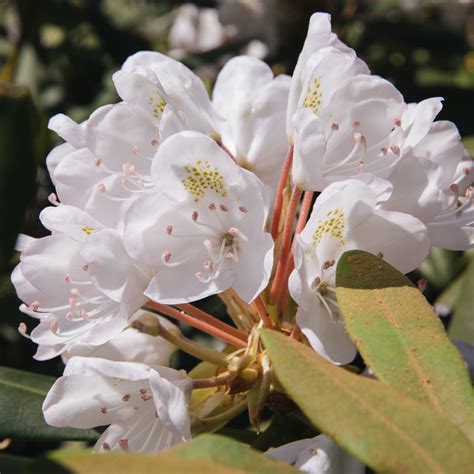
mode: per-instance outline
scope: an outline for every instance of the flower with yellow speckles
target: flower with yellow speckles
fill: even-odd
[[[344,325],[338,310],[335,293],[335,270],[338,259],[346,250],[357,249],[365,250],[381,256],[401,271],[405,273],[414,269],[426,258],[430,248],[430,242],[426,228],[419,220],[408,214],[381,210],[377,207],[390,195],[386,192],[380,194],[369,186],[357,180],[348,180],[329,185],[318,198],[307,223],[301,234],[296,237],[295,258],[295,269],[292,273],[289,282],[290,293],[298,305],[296,320],[313,348],[323,356],[335,363],[344,364],[351,362],[356,354],[356,349],[345,332]]]
[[[210,138],[196,132],[181,132],[163,142],[153,162],[152,174],[157,180],[159,192],[149,194],[138,199],[131,207],[125,217],[125,241],[128,252],[136,260],[157,268],[156,274],[144,293],[152,299],[170,304],[192,301],[232,288],[247,302],[251,301],[267,286],[273,260],[273,241],[265,229],[268,208],[263,185],[253,174],[241,168]]]
[[[39,345],[36,358],[42,360],[57,356],[72,348],[75,344],[82,343],[98,346],[119,335],[127,325],[129,318],[146,302],[142,292],[150,280],[145,267],[139,268],[125,252],[121,236],[115,231],[108,229],[79,209],[63,205],[45,209],[41,216],[42,224],[52,231],[52,235],[38,239],[24,239],[20,262],[13,272],[12,280],[19,296],[24,302],[20,310],[40,321],[31,334],[31,339]]]

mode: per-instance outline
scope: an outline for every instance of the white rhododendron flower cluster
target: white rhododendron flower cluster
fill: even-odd
[[[292,78],[274,75],[266,64],[247,55],[233,58],[221,70],[210,98],[201,80],[182,63],[156,52],[141,52],[131,56],[113,77],[121,102],[99,108],[80,125],[63,115],[52,117],[49,127],[66,141],[51,152],[46,162],[57,193],[49,198],[53,205],[42,212],[41,221],[52,235],[38,239],[22,236],[17,242],[22,257],[11,278],[23,303],[21,310],[39,322],[30,333],[23,322],[19,330],[39,346],[35,358],[43,360],[61,355],[66,364],[64,375],[55,382],[43,405],[45,420],[53,426],[84,428],[107,426],[96,446],[97,450],[157,451],[187,440],[207,427],[220,426],[246,409],[246,395],[270,369],[257,333],[261,326],[273,328],[301,341],[335,364],[348,364],[356,357],[356,349],[346,333],[335,295],[335,272],[338,259],[346,250],[359,249],[378,255],[406,274],[422,264],[432,245],[460,251],[474,245],[474,210],[471,194],[472,162],[453,123],[435,120],[443,104],[439,97],[408,105],[399,91],[385,79],[371,74],[366,64],[331,32],[330,16],[317,13],[311,19],[308,34]],[[270,454],[302,467],[330,463],[336,448],[329,439],[318,437]],[[195,378],[167,366],[176,347],[217,367],[208,378]],[[228,348],[221,352],[188,339],[168,318],[180,320],[225,342]],[[213,295],[221,298],[234,325],[227,324],[191,303]],[[207,397],[194,397],[204,388],[211,389]],[[319,451],[323,454],[315,461],[310,454]]]

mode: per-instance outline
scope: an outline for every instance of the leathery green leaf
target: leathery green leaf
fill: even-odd
[[[173,473],[180,474],[184,472],[214,474],[241,474],[245,473],[282,474],[297,472],[296,470],[282,462],[271,459],[244,444],[216,435],[201,435],[191,441],[160,453],[152,454],[112,453],[100,455],[82,452],[58,451],[49,456],[48,460],[37,463],[31,472],[45,472],[45,467],[51,473],[73,472],[79,474],[105,474],[112,473],[116,474],[143,473]]]
[[[277,378],[287,393],[317,428],[324,432],[349,452],[377,471],[393,473],[471,473],[474,461],[472,445],[459,428],[425,404],[384,383],[354,374],[329,362],[307,346],[273,330],[261,329],[261,336],[267,350]]]
[[[420,291],[401,273],[382,259],[364,251],[348,251],[339,260],[336,273],[336,289],[338,304],[343,315],[347,331],[367,364],[379,379],[394,386],[412,396],[431,405],[434,410],[445,415],[462,429],[474,443],[474,397],[468,373],[461,355],[450,341],[438,317]]]
[[[95,430],[82,430],[70,428],[57,428],[47,425],[44,420],[41,407],[44,399],[55,379],[47,376],[27,372],[5,367],[0,367],[0,439],[7,438],[26,440],[48,441],[63,440],[75,440],[94,441],[100,436]]]

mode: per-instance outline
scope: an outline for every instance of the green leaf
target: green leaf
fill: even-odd
[[[213,435],[202,435],[189,442],[161,453],[151,454],[111,453],[100,456],[82,452],[58,451],[49,456],[48,460],[37,463],[31,472],[46,472],[46,466],[49,474],[61,473],[68,469],[77,474],[107,474],[111,473],[118,474],[142,473],[149,472],[182,474],[186,472],[195,473],[218,474],[240,474],[244,473],[281,474],[296,472],[296,470],[282,462],[271,459],[243,444],[221,436]]]
[[[0,82],[0,222],[2,222],[2,232],[0,232],[0,270],[5,269],[12,254],[16,239],[23,223],[24,216],[27,206],[34,196],[35,192],[35,173],[36,141],[38,137],[39,120],[28,90],[24,87],[13,86]]]
[[[57,440],[76,440],[95,441],[99,435],[95,430],[83,430],[68,428],[55,428],[48,425],[44,420],[41,407],[44,399],[55,379],[50,377],[0,366],[0,439],[7,438],[26,440],[50,441]]]
[[[471,473],[474,461],[472,445],[460,430],[446,418],[420,402],[384,383],[354,374],[329,362],[307,346],[272,330],[262,329],[261,336],[280,383],[292,399],[317,428],[332,438],[345,449],[376,471],[405,474],[426,472],[439,473]]]
[[[336,290],[338,303],[344,318],[346,329],[365,361],[379,379],[396,387],[411,396],[427,403],[436,411],[444,414],[455,423],[474,441],[474,397],[468,373],[461,355],[450,341],[440,320],[420,291],[401,273],[385,261],[367,252],[354,250],[344,253],[339,260],[336,273]]]

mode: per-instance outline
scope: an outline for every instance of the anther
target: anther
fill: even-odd
[[[71,281],[71,277],[68,273],[66,276],[65,274],[64,280],[68,283],[72,282]]]
[[[196,278],[200,281],[203,281],[204,280],[204,276],[202,272],[198,272],[195,274]]]
[[[121,186],[127,189],[128,185],[128,180],[124,178],[122,178],[121,181]]]
[[[58,330],[58,322],[57,320],[53,320],[50,325],[50,329],[52,333],[56,335]]]
[[[102,444],[102,448],[106,451],[112,450],[111,449],[111,448],[109,444],[105,442]]]
[[[162,260],[164,263],[168,263],[170,261],[172,254],[169,250],[167,250],[162,253]]]
[[[356,142],[360,142],[362,139],[362,134],[359,132],[354,132],[353,137],[353,138]]]
[[[418,280],[417,285],[419,289],[419,290],[423,292],[426,288],[427,284],[427,280],[424,278],[422,278]]]
[[[393,143],[390,147],[391,151],[396,155],[399,155],[400,153],[400,149],[398,145],[394,144]]]
[[[141,388],[139,391],[140,394],[145,394],[147,393],[147,389],[145,388]]]
[[[173,230],[173,226],[172,225],[168,225],[166,229],[166,231],[167,235],[171,235]]]
[[[340,130],[339,129],[339,125],[336,123],[332,123],[331,128],[331,130],[336,131]]]
[[[228,212],[228,209],[226,205],[222,204],[220,204],[220,209],[224,212]]]
[[[106,188],[104,184],[103,183],[99,183],[97,186],[99,192],[104,193],[106,190]]]
[[[39,306],[40,306],[38,300],[37,302],[36,300],[32,302],[30,307],[31,307],[32,310],[36,312],[37,310],[38,312]]]
[[[83,319],[85,320],[88,319],[89,316],[86,310],[82,309],[81,309],[79,313],[79,316]]]
[[[129,448],[128,439],[124,438],[119,440],[119,445],[121,449],[125,451],[129,451]]]
[[[192,214],[192,219],[193,221],[197,221],[199,215],[197,211],[193,211]]]
[[[209,271],[213,271],[213,262],[210,260],[206,260],[203,265],[205,270]]]
[[[380,258],[383,258],[384,256],[383,252],[379,252],[381,251],[377,252],[377,256]]]
[[[146,393],[145,393],[141,395],[141,399],[144,401],[147,401],[151,399],[153,397],[150,394]]]
[[[233,261],[237,260],[236,259],[235,255],[231,252],[228,252],[225,256],[226,260]]]
[[[312,290],[313,289],[316,289],[320,284],[321,283],[321,279],[320,277],[316,277],[313,281],[311,285]]]
[[[48,201],[52,204],[56,206],[59,206],[59,202],[56,194],[54,193],[50,193],[48,197]]]
[[[463,172],[465,175],[469,175],[470,173],[470,169],[466,167],[467,168],[463,168]]]
[[[401,120],[397,118],[397,119],[394,120],[394,124],[398,127],[402,126],[401,125]]]
[[[100,408],[100,410],[102,414],[106,414],[107,412],[107,407],[103,405]]]
[[[340,320],[340,316],[338,311],[332,311],[331,314],[331,316],[334,321],[338,321]]]
[[[101,165],[102,161],[102,159],[100,158],[96,158],[94,161],[95,166],[99,167]]]
[[[208,206],[209,210],[214,210],[216,209],[216,205],[214,203],[210,203]]]
[[[65,315],[66,320],[71,321],[73,320],[73,314],[70,310],[66,315],[66,317]]]
[[[124,401],[125,402],[130,400],[131,396],[130,394],[125,394],[124,396],[123,394],[122,401]]]
[[[18,331],[21,335],[26,336],[27,336],[26,331],[27,333],[27,325],[23,322],[21,322],[18,327]]]
[[[365,163],[364,162],[363,160],[359,160],[358,162],[357,160],[357,166],[359,171],[362,171],[363,168]]]
[[[88,271],[89,267],[89,266],[86,262],[83,266],[82,264],[82,267],[81,267],[83,271]]]
[[[359,121],[355,121],[354,123],[353,121],[353,127],[356,128],[360,126],[360,122]]]
[[[134,146],[132,149],[132,153],[136,156],[138,156],[140,154],[139,150],[137,146]]]
[[[248,211],[248,209],[244,206],[239,206],[239,210],[244,213],[247,213]]]
[[[152,139],[151,141],[151,145],[157,147],[159,146],[159,141],[156,139]]]

